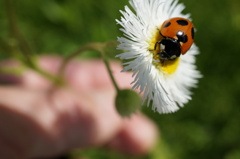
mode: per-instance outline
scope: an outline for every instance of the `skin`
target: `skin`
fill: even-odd
[[[108,74],[104,64],[98,60],[88,60],[90,61],[71,62],[65,71],[64,75],[69,84],[65,87],[57,88],[52,88],[50,82],[35,72],[28,70],[20,77],[16,77],[4,75],[0,75],[0,82],[7,81],[10,85],[0,85],[0,156],[3,158],[20,159],[52,157],[68,152],[73,149],[90,147],[103,146],[128,154],[135,155],[142,155],[148,153],[153,147],[157,139],[158,133],[157,129],[154,123],[146,117],[140,113],[136,113],[129,118],[123,118],[119,116],[114,107],[114,100],[116,93]],[[121,69],[120,63],[112,62],[111,67],[115,78],[120,88],[130,88],[129,84],[132,80],[131,73],[120,73]],[[47,57],[42,57],[39,61],[40,66],[44,69],[52,73],[57,73],[61,59],[57,57]],[[0,66],[5,66],[18,67],[17,62],[8,62],[0,63]]]

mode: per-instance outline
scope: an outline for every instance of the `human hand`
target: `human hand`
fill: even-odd
[[[157,135],[157,130],[154,124],[146,117],[139,113],[132,115],[131,118],[121,118],[116,111],[114,105],[114,100],[116,93],[105,67],[105,66],[100,60],[94,60],[90,61],[71,62],[64,74],[66,79],[69,83],[69,87],[51,89],[51,83],[33,71],[26,71],[20,79],[14,78],[7,78],[7,80],[14,80],[12,85],[4,86],[0,86],[0,154],[1,158],[18,159],[46,157],[50,157],[64,153],[76,148],[96,147],[97,146],[107,145],[110,149],[114,149],[124,153],[138,155],[144,154],[150,151],[156,141]],[[121,67],[118,63],[111,63],[111,69],[120,88],[130,88],[129,83],[132,81],[130,73],[120,73]],[[60,58],[54,57],[44,57],[39,61],[42,68],[52,73],[56,73],[59,67],[60,62]],[[0,81],[6,77],[1,75]]]

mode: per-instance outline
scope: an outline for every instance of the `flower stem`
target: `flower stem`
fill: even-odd
[[[3,52],[3,53],[7,54],[9,52],[9,48],[7,44],[3,38],[1,36],[0,38],[0,48]]]
[[[66,67],[71,60],[82,53],[86,51],[92,50],[96,50],[94,48],[95,43],[90,43],[88,44],[87,44],[83,46],[74,52],[70,54],[68,55],[70,56],[65,57],[59,69],[58,74],[59,77],[63,78],[63,74]]]
[[[103,52],[101,53],[103,61],[105,64],[108,72],[112,81],[117,92],[121,91],[120,90],[117,84],[112,72],[110,68],[109,62],[107,58],[104,54]]]
[[[33,65],[31,68],[43,76],[49,80],[56,86],[63,86],[65,83],[65,81],[61,78],[57,76],[53,75],[42,69],[37,66],[39,65]]]
[[[24,67],[10,68],[12,67],[1,66],[0,71],[1,74],[5,74],[12,75],[16,76],[16,77],[21,75],[25,68]]]
[[[101,56],[105,65],[106,65],[107,70],[113,83],[116,90],[117,91],[119,91],[120,90],[115,80],[111,71],[109,63],[107,57],[105,55],[104,49],[107,47],[115,46],[117,44],[113,42],[106,43],[102,43],[92,42],[94,43],[89,43],[83,46],[76,51],[71,54],[65,58],[60,67],[58,75],[63,78],[63,75],[65,68],[67,65],[73,58],[86,51],[90,51],[90,50],[98,52]]]
[[[9,32],[10,36],[9,43],[10,50],[13,54],[14,58],[15,57],[25,65],[23,66],[25,66],[32,69],[40,74],[49,80],[53,82],[58,85],[62,85],[64,82],[64,81],[56,76],[51,74],[44,70],[39,67],[36,61],[36,57],[35,57],[31,48],[28,42],[19,30],[15,12],[14,3],[10,0],[5,0],[4,2],[5,4],[6,12],[8,20],[9,26]],[[6,48],[6,46],[3,46],[4,42],[1,38],[0,41],[2,45],[2,47]]]
[[[10,37],[14,39],[18,42],[19,47],[22,53],[25,58],[26,62],[32,63],[32,51],[30,46],[25,38],[21,33],[19,30],[15,14],[14,5],[11,0],[5,0],[5,5],[8,21],[9,25],[9,29]]]

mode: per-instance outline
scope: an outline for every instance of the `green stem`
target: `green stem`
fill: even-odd
[[[32,53],[30,45],[29,45],[27,40],[24,37],[19,30],[18,25],[16,20],[15,11],[13,5],[14,5],[11,0],[5,0],[6,11],[8,19],[9,26],[10,30],[10,36],[17,41],[22,52],[25,58],[26,62],[27,62],[31,63],[32,61],[31,55]]]
[[[61,77],[63,77],[63,74],[66,67],[71,60],[82,53],[87,51],[91,51],[90,50],[99,52],[100,51],[96,48],[100,48],[98,47],[102,48],[103,46],[103,44],[99,43],[89,43],[85,45],[80,48],[74,52],[70,54],[68,55],[70,56],[65,57],[60,67],[58,74]]]
[[[51,74],[40,68],[36,65],[32,65],[31,68],[36,71],[36,72],[40,74],[46,78],[54,83],[54,85],[61,86],[65,84],[65,81],[61,78],[60,78],[57,76]]]
[[[95,42],[97,43],[89,43],[83,46],[79,49],[71,54],[67,57],[65,58],[60,67],[59,72],[59,76],[63,78],[64,69],[65,69],[67,65],[73,58],[86,51],[90,51],[90,50],[98,52],[101,55],[104,62],[106,66],[108,72],[116,90],[118,91],[120,90],[114,78],[111,70],[110,67],[108,60],[105,55],[104,53],[104,49],[107,47],[111,46],[115,46],[117,44],[113,42],[105,43],[99,43]]]
[[[32,55],[34,55],[28,42],[25,38],[21,33],[18,27],[17,21],[16,18],[15,10],[13,5],[15,4],[10,0],[5,0],[5,5],[7,17],[8,18],[10,38],[9,43],[11,50],[14,54],[14,56],[18,58],[19,62],[20,61],[26,66],[32,69],[40,74],[49,80],[53,82],[58,85],[62,85],[64,82],[64,81],[56,76],[55,76],[40,68],[36,62],[35,56]],[[2,39],[1,42],[2,44]],[[23,56],[18,56],[21,55]]]
[[[112,72],[110,68],[109,62],[107,58],[104,54],[103,52],[100,52],[102,56],[102,58],[106,66],[108,72],[112,81],[117,92],[121,91],[120,90],[117,84]]]
[[[3,53],[7,54],[9,52],[9,48],[7,44],[3,38],[1,36],[0,38],[0,48],[3,52]]]
[[[10,75],[19,76],[23,73],[24,69],[24,67],[11,68],[11,67],[2,66],[0,69],[0,73],[2,74],[6,74]]]

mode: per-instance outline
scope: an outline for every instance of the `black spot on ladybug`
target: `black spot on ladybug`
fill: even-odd
[[[178,41],[185,43],[188,41],[188,38],[186,34],[185,36],[183,31],[178,31],[176,35],[178,37]]]
[[[188,36],[186,35],[182,35],[184,36],[176,36],[178,37],[178,41],[185,43],[188,41]]]
[[[188,25],[188,22],[185,20],[177,20],[177,23],[182,26],[184,26]]]
[[[191,33],[192,35],[192,39],[194,39],[194,28],[192,26]]]
[[[165,28],[171,25],[171,23],[169,22],[167,23],[162,27]]]

